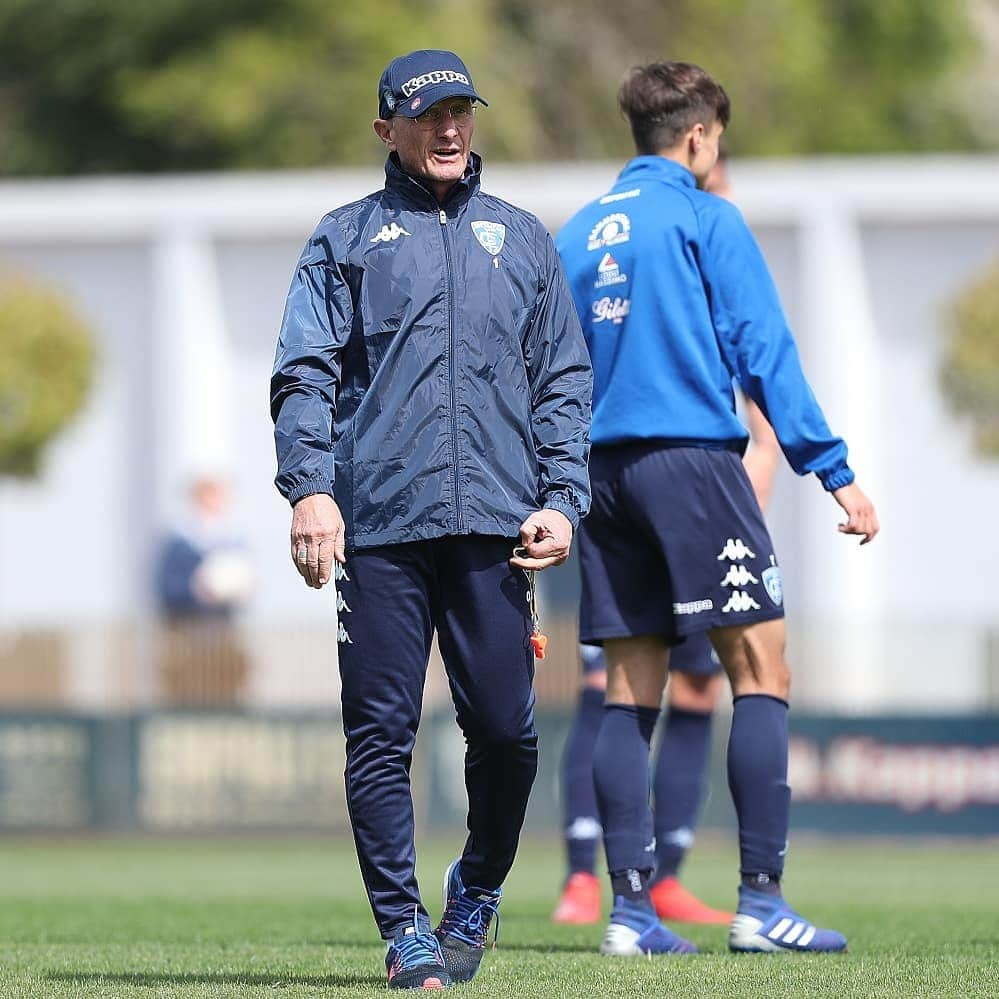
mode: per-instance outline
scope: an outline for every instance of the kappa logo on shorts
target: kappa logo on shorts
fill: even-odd
[[[337,638],[338,644],[353,644],[353,643],[343,623],[341,622],[338,627],[338,636]]]
[[[725,546],[716,558],[719,561],[725,560],[734,561],[739,561],[746,558],[756,558],[755,553],[745,545],[741,538],[732,539],[730,537],[726,542]]]
[[[346,571],[345,565],[336,560],[334,563],[334,580],[338,582],[342,580],[351,581],[349,576]]]
[[[625,213],[614,213],[599,220],[589,234],[587,245],[587,252],[624,243],[630,239],[630,219]]]
[[[744,587],[750,584],[758,584],[758,579],[742,564],[733,564],[729,566],[728,573],[721,582],[722,586]]]
[[[402,236],[409,236],[412,234],[406,230],[395,222],[383,225],[381,229],[370,241],[371,244],[382,242],[393,242]]]
[[[351,609],[347,604],[342,594],[338,590],[337,595],[337,600],[336,605],[338,613],[352,613]]]
[[[727,603],[722,609],[723,613],[739,612],[743,612],[760,609],[760,605],[745,591],[737,590],[733,591]]]
[[[775,556],[771,555],[770,558],[771,565],[761,573],[762,579],[768,595],[772,602],[777,606],[781,606],[783,601],[782,582],[782,575],[779,567],[777,566]]]
[[[486,221],[473,221],[470,226],[480,245],[489,253],[494,256],[498,255],[502,249],[505,241],[506,226],[502,224]]]

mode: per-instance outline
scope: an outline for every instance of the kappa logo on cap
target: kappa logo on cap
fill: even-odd
[[[434,70],[414,77],[404,83],[400,88],[404,96],[408,98],[424,87],[433,84],[458,82],[470,87],[471,85],[467,76],[454,70]]]

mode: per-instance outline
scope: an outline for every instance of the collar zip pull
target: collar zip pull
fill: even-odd
[[[439,212],[439,219],[441,225],[447,225],[447,215],[443,207]]]

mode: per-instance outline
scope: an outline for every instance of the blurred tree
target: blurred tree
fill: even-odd
[[[951,338],[941,367],[941,382],[945,395],[956,412],[970,417],[974,426],[976,450],[983,456],[999,458],[999,259],[958,294],[948,311],[948,322]]]
[[[81,407],[93,378],[94,348],[90,332],[61,297],[21,279],[0,278],[0,476],[28,477],[37,474],[43,449],[76,415]]]
[[[735,101],[730,146],[738,154],[770,154],[972,149],[997,138],[980,120],[980,103],[962,96],[962,84],[980,64],[970,23],[981,0],[620,0],[610,5],[603,0],[370,0],[361,4],[320,0],[163,0],[143,5],[121,0],[0,0],[0,174],[33,174],[297,166],[369,162],[379,154],[370,126],[378,74],[392,55],[417,47],[454,47],[469,62],[482,93],[494,100],[476,146],[498,159],[533,159],[627,156],[631,144],[614,104],[617,82],[626,66],[662,57],[698,61],[722,81]]]

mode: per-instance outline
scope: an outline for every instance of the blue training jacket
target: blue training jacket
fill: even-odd
[[[749,438],[735,411],[733,380],[758,404],[773,427],[787,459],[798,475],[814,471],[828,491],[853,482],[845,442],[832,434],[804,376],[799,356],[765,261],[738,208],[723,199],[699,190],[690,170],[660,156],[638,156],[627,164],[610,191],[575,214],[556,239],[590,351],[594,372],[592,443],[597,446],[651,438],[708,447],[745,447]]]
[[[576,526],[589,507],[589,483],[586,469],[592,380],[588,354],[553,241],[537,218],[479,190],[480,159],[473,154],[466,175],[442,203],[400,168],[393,155],[386,165],[386,188],[326,215],[304,249],[288,296],[270,387],[278,463],[277,488],[291,502],[320,491],[334,495],[345,521],[349,546],[359,548],[461,534],[516,536],[522,520],[541,507],[558,509]]]

